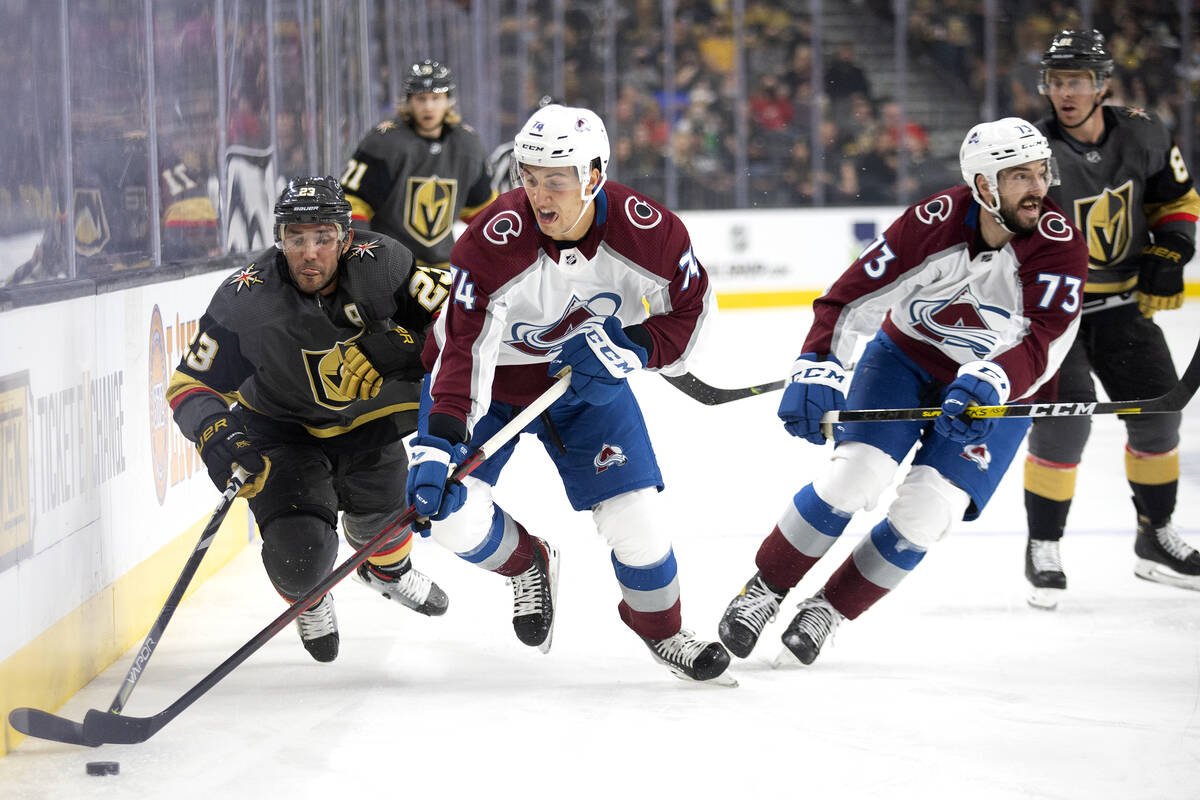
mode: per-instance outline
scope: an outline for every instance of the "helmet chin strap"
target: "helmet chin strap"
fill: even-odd
[[[1052,110],[1060,126],[1066,129],[1071,130],[1075,129],[1085,124],[1102,104],[1098,102],[1094,102],[1093,109],[1078,123],[1074,125],[1068,125],[1062,122],[1052,104]]]

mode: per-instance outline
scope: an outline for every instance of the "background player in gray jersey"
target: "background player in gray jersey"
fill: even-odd
[[[452,227],[457,219],[468,221],[495,198],[482,144],[475,130],[464,123],[455,105],[455,78],[448,66],[429,59],[412,65],[403,82],[405,97],[395,117],[379,124],[360,141],[340,180],[352,208],[353,224],[361,229],[379,232],[398,240],[412,251],[416,264],[410,291],[432,313],[440,309],[447,295],[449,284],[448,261],[453,242]]]
[[[263,537],[262,560],[272,584],[284,599],[294,603],[329,574],[337,554],[336,521],[340,510],[348,542],[359,548],[403,513],[407,462],[402,437],[414,429],[422,369],[419,357],[430,315],[408,295],[412,255],[396,241],[370,233],[357,242],[350,226],[350,207],[334,177],[290,180],[275,206],[276,246],[221,283],[169,385],[167,398],[181,432],[196,444],[214,482],[223,489],[236,463],[255,476],[243,487]],[[396,531],[359,569],[355,577],[388,598],[426,615],[441,615],[448,607],[445,593],[410,564],[411,528]],[[297,625],[305,648],[317,661],[332,661],[338,654],[339,637],[332,595],[327,593],[297,618]]]
[[[1038,123],[1054,151],[1061,183],[1049,193],[1083,232],[1089,246],[1089,270],[1080,332],[1060,371],[1059,401],[1095,401],[1094,373],[1111,399],[1138,399],[1159,396],[1176,384],[1177,377],[1164,336],[1151,317],[1156,311],[1178,308],[1184,300],[1183,268],[1192,258],[1200,201],[1181,153],[1163,123],[1142,110],[1101,105],[1108,91],[1114,62],[1099,31],[1066,30],[1056,35],[1043,56],[1040,91],[1047,96],[1054,114]],[[1127,427],[1126,470],[1136,512],[1136,576],[1180,587],[1200,589],[1200,555],[1180,538],[1171,525],[1180,474],[1179,435],[1180,413],[1121,417]],[[1089,416],[1036,419],[1030,435],[1025,472],[1025,499],[1029,532],[1024,569],[1032,587],[1030,604],[1053,609],[1066,582],[1058,550],[1074,491],[1077,469],[1091,428]]]

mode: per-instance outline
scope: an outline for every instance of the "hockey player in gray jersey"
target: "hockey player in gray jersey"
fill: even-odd
[[[452,229],[457,218],[468,222],[497,196],[492,187],[483,146],[476,131],[464,122],[455,105],[455,78],[448,66],[429,59],[413,64],[403,83],[405,98],[395,117],[378,125],[360,141],[340,180],[350,204],[355,227],[385,234],[411,249],[417,266],[412,279],[412,292],[430,312],[437,312],[446,299],[449,283],[448,263],[453,240]]]
[[[220,284],[169,384],[168,399],[181,432],[196,444],[213,481],[223,489],[236,463],[254,476],[242,487],[262,533],[262,560],[272,584],[284,599],[293,603],[328,575],[338,554],[336,527],[340,510],[347,540],[358,548],[403,513],[407,462],[402,437],[415,429],[422,369],[420,354],[430,315],[409,293],[413,257],[401,244],[375,233],[356,237],[350,226],[350,207],[334,177],[291,179],[275,204],[276,245]],[[390,599],[426,615],[444,614],[449,601],[440,588],[411,565],[411,528],[398,531],[357,570],[356,578]],[[318,661],[332,661],[338,654],[339,636],[332,595],[325,594],[296,620],[305,649]]]
[[[1062,182],[1049,193],[1085,234],[1090,264],[1079,336],[1063,362],[1058,387],[1060,401],[1095,401],[1094,374],[1114,401],[1160,396],[1176,384],[1177,376],[1163,334],[1152,318],[1154,312],[1178,308],[1184,299],[1184,267],[1192,259],[1200,201],[1182,154],[1162,122],[1140,109],[1101,105],[1109,89],[1114,62],[1099,31],[1067,30],[1056,35],[1043,56],[1040,90],[1049,100],[1053,114],[1038,123],[1051,144]],[[1181,539],[1171,524],[1180,473],[1180,413],[1122,416],[1127,432],[1125,467],[1136,515],[1135,574],[1140,578],[1200,590],[1200,555]],[[1025,470],[1025,500],[1029,533],[1025,570],[1032,587],[1030,604],[1053,609],[1066,583],[1059,550],[1075,486],[1077,469],[1090,431],[1090,417],[1036,419],[1030,435]]]

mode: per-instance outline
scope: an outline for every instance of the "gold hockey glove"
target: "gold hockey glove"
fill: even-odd
[[[342,347],[343,362],[340,375],[339,391],[345,398],[363,400],[373,398],[379,394],[384,379],[419,380],[424,373],[420,360],[422,341],[402,327],[398,326],[390,330],[365,336]]]

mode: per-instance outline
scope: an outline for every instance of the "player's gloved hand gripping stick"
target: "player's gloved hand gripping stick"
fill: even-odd
[[[147,740],[230,673],[319,598],[354,570],[388,540],[395,531],[420,520],[417,510],[411,506],[396,520],[363,545],[350,557],[333,569],[329,575],[163,711],[149,717],[132,717],[93,708],[87,712],[82,725],[37,709],[19,708],[10,713],[10,723],[24,734],[61,742],[95,747],[106,743],[133,744]],[[566,392],[571,380],[571,370],[566,368],[558,373],[553,384],[454,470],[451,480],[461,480],[507,443]]]

